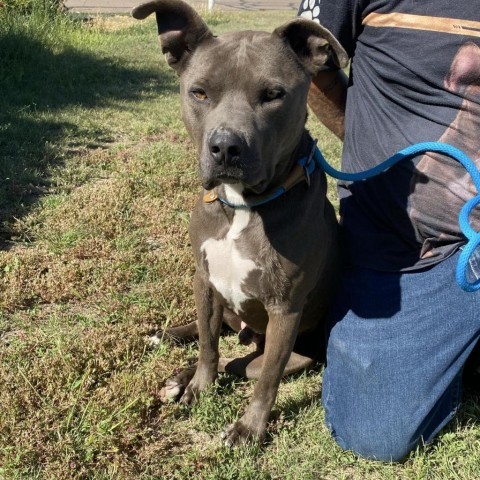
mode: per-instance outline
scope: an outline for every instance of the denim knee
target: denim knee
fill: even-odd
[[[461,374],[457,376],[442,394],[436,395],[429,401],[423,400],[415,403],[412,391],[412,401],[408,402],[405,398],[400,401],[397,395],[384,398],[376,397],[369,398],[363,394],[347,398],[346,395],[336,396],[332,394],[328,374],[324,380],[323,401],[326,413],[326,423],[333,437],[342,449],[349,450],[365,458],[382,461],[397,462],[401,460],[420,444],[431,442],[443,427],[451,421],[459,408],[461,395]]]
[[[356,267],[345,270],[341,286],[330,313],[330,332],[327,349],[327,364],[323,378],[322,395],[327,425],[340,446],[368,458],[386,461],[399,461],[420,443],[429,443],[454,416],[460,402],[462,367],[480,336],[480,292],[468,293],[459,289],[455,282],[456,254],[430,269],[413,273],[401,274],[382,272]]]
[[[358,455],[369,459],[387,462],[396,462],[400,461],[414,449],[418,443],[418,439],[412,438],[412,432],[406,430],[392,429],[387,425],[383,425],[378,422],[367,424],[363,421],[361,425],[352,424],[351,422],[347,425],[342,425],[330,424],[329,427],[335,440],[342,449],[351,451]]]

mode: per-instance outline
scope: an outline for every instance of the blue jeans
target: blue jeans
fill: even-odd
[[[480,336],[480,291],[469,293],[462,291],[455,282],[455,268],[459,253],[427,270],[404,274],[380,272],[361,268],[350,268],[345,270],[341,288],[331,313],[332,324],[327,349],[327,365],[324,376],[322,397],[326,413],[326,423],[336,441],[343,449],[351,450],[364,457],[387,461],[399,461],[419,443],[428,443],[452,419],[459,407],[461,396],[461,375],[464,364]],[[480,278],[480,251],[471,259],[469,277]]]

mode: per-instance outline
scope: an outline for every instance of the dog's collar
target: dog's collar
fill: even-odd
[[[317,140],[312,140],[312,146],[309,155],[301,157],[295,164],[286,180],[278,187],[263,194],[255,196],[251,199],[244,199],[244,203],[239,203],[233,202],[217,194],[214,189],[207,191],[203,198],[204,203],[210,204],[218,200],[229,207],[238,209],[245,208],[251,208],[263,205],[272,201],[279,197],[288,191],[293,187],[302,181],[306,181],[307,185],[310,185],[310,175],[314,172],[316,167],[315,152],[317,148]]]

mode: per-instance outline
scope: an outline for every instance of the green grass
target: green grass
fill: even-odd
[[[162,61],[153,21],[137,24],[122,16],[94,20],[44,17],[39,12],[30,17],[2,16],[0,24],[0,238],[0,479],[151,479],[156,478],[249,479],[471,479],[480,478],[480,404],[469,398],[460,414],[434,444],[412,453],[403,464],[383,464],[362,460],[336,446],[325,428],[319,396],[322,380],[321,367],[283,381],[269,427],[268,443],[262,448],[250,446],[231,451],[221,446],[218,434],[224,424],[233,421],[247,403],[254,384],[223,375],[192,410],[158,401],[162,382],[179,367],[188,365],[197,354],[197,345],[147,350],[144,337],[162,325],[185,323],[195,317],[192,294],[193,261],[187,234],[189,213],[198,190],[195,153],[180,119],[177,79]],[[206,16],[215,33],[240,28],[272,29],[290,17],[291,13],[214,13]],[[309,126],[329,159],[338,163],[341,145],[311,117]],[[222,352],[239,350],[234,336],[222,339]],[[333,182],[329,194],[335,203]]]

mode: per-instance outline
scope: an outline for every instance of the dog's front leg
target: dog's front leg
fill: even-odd
[[[233,424],[227,426],[222,436],[227,446],[231,446],[249,439],[263,441],[265,436],[267,422],[277,394],[278,389],[285,367],[293,349],[301,316],[301,310],[286,311],[277,307],[269,311],[269,318],[267,326],[263,368],[253,393],[251,401],[244,415]]]
[[[195,374],[187,386],[180,402],[190,404],[197,400],[200,392],[213,383],[217,375],[219,356],[218,346],[223,316],[223,309],[215,298],[212,290],[197,271],[194,280],[194,289],[195,301],[198,319],[199,347],[199,357]]]

